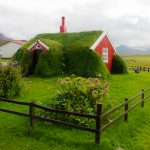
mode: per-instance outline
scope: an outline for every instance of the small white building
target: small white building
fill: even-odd
[[[17,51],[20,47],[26,43],[26,41],[16,40],[12,41],[3,41],[0,45],[0,58],[11,58]]]

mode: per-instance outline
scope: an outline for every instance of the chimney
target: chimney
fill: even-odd
[[[61,33],[66,32],[65,19],[64,15],[62,18],[62,23],[60,27],[60,31]]]

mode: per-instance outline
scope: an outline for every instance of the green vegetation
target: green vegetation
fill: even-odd
[[[95,145],[94,140],[94,134],[88,132],[67,128],[66,127],[49,124],[36,121],[32,134],[28,135],[27,132],[29,121],[27,118],[22,117],[4,113],[0,111],[0,150],[28,150],[32,149],[39,150],[62,150],[60,149],[69,150],[100,150],[114,150],[118,148],[122,148],[126,150],[150,150],[149,138],[150,140],[150,98],[145,104],[145,108],[138,106],[133,110],[129,113],[129,119],[127,123],[122,120],[120,120],[103,132],[101,140],[101,148],[99,145]],[[132,72],[127,73],[129,74],[115,75],[110,75],[110,78],[108,80],[110,84],[110,89],[109,94],[106,100],[112,102],[114,107],[124,101],[124,98],[130,98],[134,95],[141,91],[141,89],[146,89],[150,84],[150,75],[146,72],[142,72],[138,74]],[[25,86],[20,95],[20,96],[15,97],[16,100],[31,101],[35,99],[36,103],[42,104],[44,100],[53,99],[56,95],[58,90],[60,90],[60,87],[57,82],[58,77],[45,78],[32,77],[28,78],[25,78]],[[4,108],[23,112],[27,112],[29,111],[28,107],[0,102],[1,108]],[[148,59],[143,58],[143,62]],[[123,57],[127,60],[127,57]]]
[[[0,62],[9,62],[11,60],[9,59],[0,59]]]
[[[78,76],[89,77],[94,77],[98,74],[101,74],[102,77],[106,79],[109,75],[109,74],[106,69],[106,68],[101,59],[96,53],[90,50],[90,48],[92,45],[96,40],[102,33],[102,31],[91,31],[91,32],[69,33],[44,34],[38,35],[20,48],[17,52],[14,57],[15,58],[13,59],[18,61],[22,69],[22,72],[29,75],[32,74],[39,76],[48,77],[46,76],[62,75],[62,73],[69,74],[74,74]],[[36,56],[27,49],[38,39],[43,42],[43,43],[49,47],[49,51],[48,52],[40,53],[38,56],[38,63],[34,64],[35,60],[33,60],[34,56]],[[30,72],[32,71],[29,70],[36,70],[31,73]]]
[[[21,90],[23,81],[22,80],[20,72],[18,69],[11,67],[0,67],[0,96],[2,97],[11,98],[17,95],[19,95]]]
[[[150,67],[150,55],[132,55],[130,56],[123,56],[123,57],[128,65],[129,66],[137,66],[146,67]]]
[[[96,114],[97,103],[101,102],[106,110],[106,106],[108,110],[108,106],[105,100],[104,100],[108,93],[109,86],[108,82],[104,81],[100,78],[88,78],[76,77],[72,76],[72,77],[59,78],[58,80],[60,87],[61,85],[61,90],[53,99],[49,99],[45,101],[44,100],[44,105],[47,106],[58,109],[69,111],[82,113],[89,114]],[[48,116],[55,119],[71,122],[72,123],[86,125],[84,124],[90,125],[91,120],[84,118],[72,116],[65,116],[64,114],[46,113],[40,112],[45,115],[43,116]]]
[[[90,31],[88,32],[82,32],[66,33],[60,33],[48,34],[50,33],[44,34],[40,34],[35,37],[32,39],[22,47],[22,49],[26,49],[34,42],[38,39],[47,39],[56,41],[62,44],[63,46],[64,44],[64,47],[68,49],[68,48],[72,48],[72,45],[82,45],[84,47],[91,47],[92,45],[103,32],[104,31]]]
[[[127,67],[125,61],[124,62],[123,58],[118,55],[114,55],[112,62],[112,66],[111,71],[112,74],[123,74],[127,73]]]
[[[150,140],[150,108],[150,101],[147,101],[144,108],[137,107],[129,113],[129,120],[127,123],[122,120],[117,122],[113,126],[108,128],[102,135],[101,142],[101,147],[94,144],[94,134],[87,132],[68,128],[61,126],[54,125],[43,123],[36,121],[35,126],[31,135],[27,135],[27,131],[29,120],[26,118],[0,112],[0,149],[3,150],[22,150],[28,150],[32,149],[41,150],[57,150],[61,149],[68,150],[100,150],[112,150],[116,149],[120,147],[126,150],[150,150],[149,138]],[[147,88],[150,84],[149,73],[143,72],[136,74],[132,72],[132,73],[121,75],[111,75],[109,80],[110,84],[110,88],[109,97],[106,99],[112,101],[114,106],[123,102],[125,97],[130,98],[137,93],[143,88]],[[57,83],[58,77],[52,78],[37,78],[25,78],[26,86],[23,90],[20,96],[16,97],[15,99],[27,101],[35,100],[37,104],[38,103],[42,103],[42,101],[49,98],[49,97],[53,98],[56,94],[58,89],[61,89]],[[0,102],[1,107],[4,108],[21,111],[24,112],[28,112],[28,108],[24,106],[21,107],[17,105],[7,104],[3,102]]]
[[[101,74],[102,77],[106,79],[109,75],[104,64],[101,59],[96,53],[92,51],[88,48],[84,48],[79,46],[73,46],[72,49],[70,49],[64,53],[64,58],[65,58],[64,62],[65,66],[65,72],[68,74],[74,74],[78,76],[89,77],[95,77],[99,74]]]
[[[62,45],[54,41],[51,41],[51,44],[49,44],[49,48],[50,47],[48,52],[41,53],[39,57],[39,60],[36,66],[35,71],[35,75],[46,76],[52,76],[62,74],[63,70],[63,67],[61,63],[62,63],[63,55]],[[50,40],[46,40],[48,44],[48,42]]]
[[[50,40],[46,39],[41,39],[42,43],[43,42],[49,46],[49,50],[48,52],[40,53],[39,54],[38,58],[39,60],[37,64],[36,63],[35,73],[36,75],[43,76],[48,76],[57,75],[62,73],[61,59],[63,58],[63,50],[62,52],[63,46],[61,44],[55,41]],[[14,55],[13,59],[18,61],[21,67],[23,73],[26,75],[30,74],[30,70],[33,70],[32,66],[35,60],[33,60],[33,57],[34,53],[30,52],[26,49],[22,47],[22,48],[18,50],[16,54]]]

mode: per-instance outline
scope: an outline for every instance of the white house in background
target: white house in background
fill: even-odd
[[[0,42],[0,58],[11,58],[17,51],[20,47],[26,43],[26,41],[20,40],[15,40],[11,41],[6,41]]]

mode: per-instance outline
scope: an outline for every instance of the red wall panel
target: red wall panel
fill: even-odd
[[[107,68],[108,68],[109,72],[111,70],[112,62],[113,57],[116,53],[107,36],[105,35],[104,37],[100,42],[95,49],[95,50],[102,59],[102,49],[104,48],[108,48],[108,63],[105,63]]]
[[[33,52],[35,49],[36,51],[36,46],[39,45],[41,47],[39,48],[43,50],[41,51],[48,51],[48,49],[46,48],[37,41],[36,44],[29,50]]]

